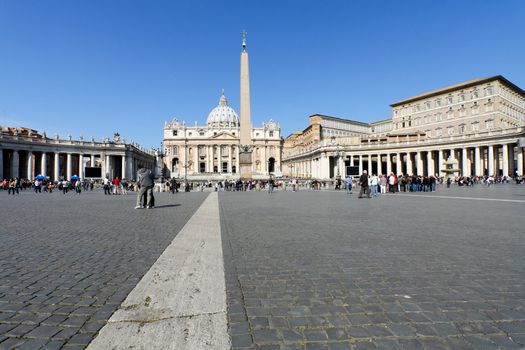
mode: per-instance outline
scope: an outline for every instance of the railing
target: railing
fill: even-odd
[[[41,135],[13,135],[0,132],[0,140],[7,141],[22,142],[38,144],[70,146],[80,146],[103,147],[111,146],[121,148],[131,147],[136,150],[143,153],[154,156],[156,151],[147,149],[133,142],[126,144],[124,139],[116,142],[108,139],[101,141],[96,141],[93,139],[86,141],[82,139],[78,140],[68,139],[60,139],[57,134],[54,138],[48,138]]]

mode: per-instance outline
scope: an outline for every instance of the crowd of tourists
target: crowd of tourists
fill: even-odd
[[[461,176],[453,177],[401,175],[382,175],[368,174],[365,170],[360,177],[353,177],[349,176],[331,181],[311,180],[313,179],[299,180],[295,178],[278,178],[271,177],[265,180],[257,180],[253,179],[245,180],[233,180],[194,182],[171,178],[161,182],[153,180],[152,190],[171,192],[171,193],[209,190],[216,191],[267,191],[271,194],[275,191],[297,191],[301,188],[305,189],[320,190],[326,189],[345,190],[350,193],[357,188],[365,187],[364,195],[374,197],[387,193],[406,192],[434,192],[439,184],[447,186],[472,187],[476,185],[482,185],[489,186],[514,182],[518,184],[525,184],[525,176],[518,175],[513,177],[505,176]],[[50,193],[57,191],[66,194],[70,192],[80,194],[84,191],[92,191],[98,188],[102,188],[105,195],[126,195],[128,191],[139,192],[141,188],[141,180],[138,173],[137,180],[132,180],[106,177],[101,180],[73,178],[71,180],[63,179],[56,181],[52,181],[48,178],[38,177],[33,180],[16,178],[4,179],[0,184],[0,191],[5,191],[9,194],[18,194],[22,191],[33,191],[37,193]],[[366,186],[364,186],[364,175],[366,175]]]

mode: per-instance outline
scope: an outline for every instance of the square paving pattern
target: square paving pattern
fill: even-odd
[[[9,196],[5,191],[0,193],[1,220],[0,237],[0,349],[61,349],[84,349],[164,250],[207,196],[202,193],[195,193],[190,196],[157,196],[157,208],[150,210],[134,210],[135,195],[121,196],[104,196],[100,190],[81,194],[41,193],[24,192],[19,196]]]
[[[510,184],[505,186],[443,189],[431,194],[387,194],[381,198],[357,199],[355,194],[349,196],[344,193],[301,191],[296,193],[282,192],[270,195],[221,193],[221,217],[228,297],[228,317],[233,349],[523,349],[525,344],[525,228],[523,221],[525,202],[512,202],[477,200],[464,198],[525,200],[525,187]],[[466,199],[439,198],[431,196],[452,196]]]
[[[525,349],[525,227],[522,222],[525,209],[525,187],[509,184],[490,187],[438,189],[436,193],[388,194],[379,198],[357,199],[357,194],[347,195],[344,191],[254,192],[219,192],[219,200],[228,307],[228,328],[234,350],[303,349]],[[134,210],[135,193],[125,196],[105,196],[98,191],[75,195],[23,193],[18,197],[0,191],[0,349],[84,349],[199,207],[208,194],[199,192],[156,195],[157,207],[153,210]]]

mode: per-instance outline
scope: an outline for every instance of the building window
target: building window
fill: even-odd
[[[274,135],[273,131],[270,131],[269,133],[269,137],[273,137]]]
[[[493,88],[490,86],[489,86],[485,88],[485,96],[489,96],[493,94]]]
[[[494,125],[493,120],[491,119],[487,120],[485,122],[485,129],[492,129]]]
[[[204,131],[200,131],[199,134],[200,136],[204,136],[205,135]]]
[[[172,132],[173,136],[177,136],[178,131],[177,130],[173,130]]]
[[[464,95],[463,93],[459,95],[459,100],[460,102],[464,102],[465,100],[465,93]]]
[[[475,132],[479,131],[479,123],[477,122],[473,122],[472,125],[472,131],[476,131]]]
[[[425,105],[425,106],[427,110],[431,108],[431,106],[430,102],[426,102]]]
[[[461,117],[465,117],[466,115],[466,110],[463,105],[462,106],[459,111],[459,116]]]
[[[259,133],[256,133],[257,138],[259,135]]]
[[[448,104],[452,104],[453,102],[453,96],[451,95],[450,94],[447,98],[447,102]]]
[[[436,103],[436,107],[440,107],[441,105],[441,99],[437,99],[435,105]]]
[[[485,105],[486,112],[490,112],[494,110],[494,106],[492,102],[491,103],[489,98],[489,102]]]
[[[478,89],[474,89],[472,93],[473,98],[477,99],[478,97],[479,99],[479,93]]]

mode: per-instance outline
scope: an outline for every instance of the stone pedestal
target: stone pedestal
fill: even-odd
[[[240,178],[244,180],[253,178],[252,177],[252,152],[251,150],[249,151],[240,151],[239,154],[240,176]]]

